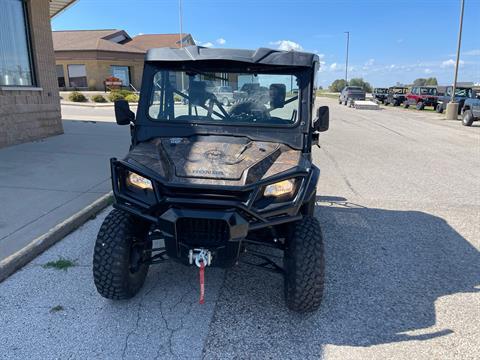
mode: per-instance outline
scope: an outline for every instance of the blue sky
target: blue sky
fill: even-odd
[[[442,85],[453,82],[453,66],[456,50],[460,4],[460,0],[404,0],[400,1],[358,0],[183,0],[183,32],[190,32],[198,43],[208,46],[238,48],[269,47],[287,49],[300,49],[318,53],[322,62],[318,85],[327,86],[335,79],[344,77],[345,61],[345,31],[350,31],[350,46],[349,77],[362,77],[375,86],[390,86],[397,82],[410,83],[417,77],[436,77]],[[179,33],[178,0],[80,0],[76,4],[52,20],[53,30],[94,29],[123,28],[132,36],[142,33]],[[466,0],[459,81],[473,81],[480,84],[480,0]]]

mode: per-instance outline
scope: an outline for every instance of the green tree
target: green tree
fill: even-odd
[[[370,84],[367,82],[362,79],[364,78],[354,78],[350,80],[349,85],[353,86],[357,86],[361,87],[364,91],[368,92],[372,92],[372,88]]]
[[[426,78],[418,78],[414,80],[413,85],[414,86],[434,86],[438,85],[437,79],[434,77],[433,77],[425,79]]]
[[[332,92],[341,92],[346,85],[346,81],[343,79],[338,79],[334,81],[333,81],[331,85],[329,86],[329,90]]]
[[[427,79],[423,78],[418,78],[414,80],[413,85],[414,86],[425,86]]]

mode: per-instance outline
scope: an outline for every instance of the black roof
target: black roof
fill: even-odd
[[[207,48],[199,46],[190,46],[182,48],[155,48],[148,51],[144,60],[154,62],[179,62],[202,61],[215,60],[232,61],[256,64],[260,64],[284,66],[310,67],[319,62],[318,56],[311,53],[292,51],[284,51],[262,48],[255,50]]]

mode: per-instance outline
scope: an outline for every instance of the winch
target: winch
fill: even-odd
[[[212,254],[209,250],[202,248],[197,249],[190,249],[188,257],[189,259],[189,263],[191,266],[194,262],[199,269],[200,296],[199,301],[200,304],[204,304],[205,298],[205,267],[211,265],[212,258]]]

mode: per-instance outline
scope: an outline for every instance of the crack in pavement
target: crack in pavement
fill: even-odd
[[[143,302],[148,295],[156,288],[156,283],[147,291],[146,291],[140,300],[137,306],[137,316],[136,323],[133,329],[129,332],[128,333],[125,339],[124,346],[122,353],[122,359],[125,359],[126,352],[128,348],[128,343],[131,336],[137,330],[138,330],[141,317],[141,310],[143,306]]]
[[[125,339],[124,347],[122,353],[122,359],[125,359],[126,352],[128,348],[128,342],[132,334],[137,330],[138,330],[140,318],[141,318],[140,311],[140,310],[142,306],[142,302],[140,301],[137,306],[137,316],[136,323],[134,327],[131,331],[129,331]]]
[[[324,144],[321,148],[326,155],[332,162],[347,186],[354,194],[360,197],[362,197],[354,188],[348,179],[346,174],[343,172],[338,163],[332,155],[331,155],[326,149]]]

